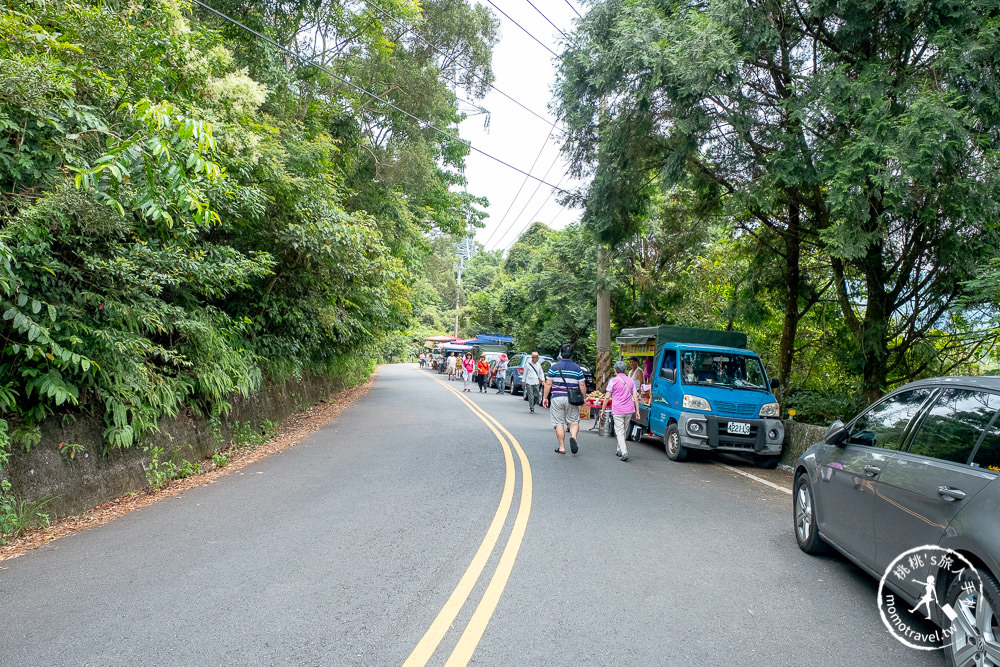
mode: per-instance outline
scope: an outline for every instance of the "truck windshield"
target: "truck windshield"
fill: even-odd
[[[681,377],[684,384],[699,385],[726,386],[743,389],[760,390],[767,390],[766,376],[760,359],[754,356],[737,354],[687,350],[681,352]]]

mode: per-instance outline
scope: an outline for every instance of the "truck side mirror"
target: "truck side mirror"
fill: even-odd
[[[676,375],[676,371],[674,369],[664,368],[660,368],[660,377],[668,382],[672,383],[675,382]]]
[[[779,379],[773,377],[770,381],[770,388],[773,392],[774,391],[780,388],[781,384]]]
[[[843,444],[846,440],[848,435],[848,431],[842,421],[836,419],[827,430],[824,436],[824,442],[827,444],[839,446]]]

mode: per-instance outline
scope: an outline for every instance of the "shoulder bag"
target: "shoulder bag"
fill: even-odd
[[[577,406],[583,405],[585,401],[584,397],[577,384],[571,385],[566,384],[564,376],[561,369],[558,369],[559,374],[567,391],[568,401],[570,405]]]

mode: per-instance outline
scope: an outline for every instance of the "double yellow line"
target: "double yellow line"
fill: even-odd
[[[497,606],[508,581],[523,539],[531,508],[532,488],[532,475],[527,456],[517,440],[505,427],[471,400],[444,382],[432,376],[430,377],[457,396],[497,437],[503,450],[506,473],[500,503],[483,540],[458,584],[422,638],[403,665],[408,667],[426,665],[442,641],[479,580],[498,542],[512,507],[516,477],[512,448],[517,453],[522,473],[520,500],[511,531],[492,577],[484,594],[446,663],[446,667],[466,665],[471,659]]]

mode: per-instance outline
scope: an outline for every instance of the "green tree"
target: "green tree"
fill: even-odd
[[[931,334],[954,337],[956,353],[964,333],[948,323],[980,259],[996,254],[996,104],[995,79],[983,75],[998,64],[990,3],[880,2],[833,1],[803,6],[778,0],[749,5],[731,0],[714,0],[706,3],[609,0],[595,5],[579,26],[576,38],[563,56],[559,103],[569,127],[566,144],[578,172],[594,175],[588,201],[634,213],[601,215],[605,226],[620,226],[623,238],[635,234],[634,212],[642,210],[646,183],[657,181],[668,199],[681,188],[691,193],[688,211],[692,219],[718,220],[758,241],[758,252],[776,257],[784,291],[779,374],[790,377],[798,324],[829,289],[835,290],[852,337],[864,393],[872,399],[891,383],[921,374],[928,366],[908,364],[908,350]],[[817,251],[829,257],[830,273],[801,271]]]
[[[433,236],[476,223],[476,198],[458,191],[466,145],[407,120],[368,98],[347,93],[335,79],[280,55],[273,47],[171,0],[132,4],[41,0],[0,3],[0,292],[0,409],[26,445],[34,442],[30,429],[55,412],[81,408],[105,415],[107,447],[126,447],[145,440],[160,418],[188,407],[214,416],[226,412],[232,396],[253,392],[265,377],[319,371],[360,379],[383,350],[399,350],[399,332],[412,326],[414,297],[428,286],[414,274],[432,260]],[[459,116],[443,69],[396,46],[386,25],[373,14],[330,3],[254,4],[240,17],[299,49],[306,34],[335,47],[317,55],[331,68],[357,76],[370,75],[377,91],[453,130]],[[473,60],[488,67],[492,38],[479,10],[449,3],[453,15],[474,14],[479,22],[440,27],[473,50]],[[412,2],[385,2],[391,16],[414,23],[425,20]],[[379,162],[383,183],[360,189],[370,158]],[[0,419],[0,451],[7,445],[7,422]],[[375,134],[380,123],[390,130],[381,140]],[[406,85],[387,90],[396,77]]]

